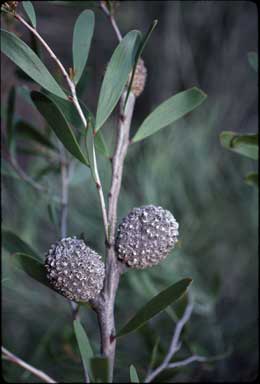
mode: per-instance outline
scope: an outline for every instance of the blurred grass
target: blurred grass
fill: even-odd
[[[239,9],[230,9],[225,1],[216,17],[218,29],[222,17],[233,22],[223,44],[217,64],[211,55],[204,64],[194,56],[201,88],[208,93],[208,100],[192,114],[148,139],[130,146],[126,161],[118,215],[120,221],[133,207],[152,203],[170,210],[180,224],[180,239],[176,249],[162,264],[146,271],[130,271],[122,277],[116,305],[117,323],[121,325],[154,294],[181,278],[189,276],[193,278],[191,293],[195,302],[194,314],[185,332],[193,349],[202,349],[208,355],[220,354],[232,348],[231,356],[213,364],[193,365],[175,372],[172,378],[177,381],[247,381],[256,378],[258,363],[257,293],[258,275],[257,245],[258,241],[258,190],[244,183],[243,176],[256,167],[254,162],[226,150],[219,144],[219,134],[223,129],[242,130],[246,133],[256,130],[255,104],[257,100],[257,89],[252,87],[257,82],[239,48],[240,31],[237,27],[243,25],[241,13],[246,8],[238,2]],[[2,278],[7,279],[3,283],[3,345],[37,367],[46,371],[58,381],[75,382],[83,380],[83,373],[78,359],[79,355],[73,333],[70,310],[66,300],[30,279],[21,272],[13,270],[10,265],[10,255],[2,251]],[[50,244],[57,239],[57,232],[48,215],[48,196],[39,194],[24,182],[2,175],[2,225],[16,233],[40,252],[43,258]],[[104,255],[104,240],[101,216],[95,188],[86,169],[80,165],[75,168],[70,190],[68,233],[78,235],[83,231],[90,246]],[[160,335],[159,358],[166,352],[173,327],[172,318],[165,312],[135,334],[118,341],[116,378],[124,382],[128,376],[128,367],[132,362],[143,377],[148,365],[152,347]],[[190,86],[194,85],[188,61],[182,68],[180,77],[167,71],[179,71],[170,66],[187,55],[176,48],[180,56],[168,55],[168,63],[162,46],[161,64],[165,68],[159,89],[158,59],[152,51],[157,38],[146,50],[150,76],[146,91],[137,103],[137,111],[133,124],[133,132],[137,129],[144,117],[159,102],[182,87],[182,78]],[[165,30],[167,25],[167,9],[187,33],[186,41],[180,32],[176,38],[185,45],[188,40],[195,51],[202,32],[195,41],[191,38],[189,25],[205,25],[212,34],[207,17],[211,5],[204,6],[200,19],[198,8],[191,2],[177,3],[160,9]],[[81,312],[88,335],[97,354],[99,341],[95,313],[82,308]],[[135,9],[130,2],[126,2],[125,9],[120,10],[122,26],[131,28],[134,14],[138,25],[148,17],[141,14],[141,1]],[[4,377],[11,382],[36,382],[34,377],[23,374],[23,370],[8,363],[4,363]],[[110,181],[110,162],[99,157],[101,178],[107,193]],[[31,176],[46,163],[44,159],[24,158],[22,160]],[[49,184],[54,194],[59,192],[60,180],[54,173],[43,177],[42,182]],[[103,130],[112,147],[114,132],[114,121],[112,118]],[[152,1],[153,7],[149,9],[149,15],[158,14],[159,5]],[[214,49],[219,48],[220,28],[216,36]],[[202,46],[204,60],[211,48]],[[229,51],[233,39],[237,44]],[[100,46],[97,55],[103,59]],[[186,12],[182,19],[181,6]],[[109,31],[106,23],[102,30]],[[230,62],[235,70],[230,72]],[[238,94],[244,85],[244,93]],[[164,37],[173,38],[173,33]]]

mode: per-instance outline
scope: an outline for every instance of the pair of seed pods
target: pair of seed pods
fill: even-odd
[[[118,259],[130,268],[142,269],[156,265],[167,257],[177,242],[178,234],[178,224],[173,216],[169,211],[157,206],[149,205],[138,208],[134,208],[122,221],[118,227],[115,245]],[[57,291],[67,298],[77,302],[81,301],[85,302],[96,297],[102,289],[105,275],[105,267],[100,255],[86,245],[84,241],[73,237],[67,237],[53,244],[46,255],[45,265],[47,272],[47,277],[53,289]]]

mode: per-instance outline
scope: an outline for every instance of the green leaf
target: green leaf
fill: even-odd
[[[135,367],[133,366],[135,365],[131,365],[130,368],[130,379],[131,383],[139,383],[140,381]]]
[[[78,319],[73,321],[73,324],[76,337],[79,348],[82,361],[83,364],[86,371],[88,371],[89,374],[92,378],[91,371],[90,360],[93,356],[93,352],[88,338],[86,333],[82,325]]]
[[[111,156],[111,155],[105,141],[101,131],[98,131],[96,135],[95,136],[94,140],[95,144],[95,149],[96,147],[97,152],[107,158],[110,158]]]
[[[44,88],[56,95],[62,98],[67,98],[67,97],[61,88],[45,66],[39,58],[31,48],[14,34],[1,29],[1,51],[30,77]]]
[[[51,288],[48,282],[45,269],[44,264],[30,255],[22,253],[15,253],[12,260],[15,266],[23,271],[32,278],[49,288]]]
[[[33,126],[29,123],[26,122],[22,120],[19,120],[15,125],[15,133],[17,137],[35,141],[36,142],[51,149],[56,149],[55,147],[47,137],[46,137]]]
[[[90,362],[91,366],[91,370],[94,380],[94,382],[99,383],[108,383],[109,381],[109,363],[107,358],[105,357],[94,357],[96,358],[92,358]]]
[[[189,278],[185,278],[187,279],[183,279],[167,288],[167,289],[161,292],[150,300],[142,309],[140,309],[134,317],[117,333],[116,337],[120,337],[129,333],[139,328],[143,325],[149,320],[163,310],[182,296],[186,291],[188,287],[193,280]]]
[[[131,76],[127,91],[127,92],[124,104],[124,109],[125,109],[128,99],[132,86],[133,81],[136,68],[140,57],[150,37],[158,22],[158,20],[154,20],[146,34],[142,40],[142,42],[141,42],[137,52],[134,65]]]
[[[16,90],[14,86],[12,86],[10,92],[8,96],[7,107],[7,125],[6,123],[7,131],[7,145],[10,150],[13,141],[14,131],[14,118],[15,106]]]
[[[102,84],[98,102],[95,131],[99,130],[108,118],[114,109],[122,94],[127,81],[129,74],[133,67],[141,36],[140,32],[135,30],[129,32],[122,40],[115,50],[108,64]]]
[[[249,185],[255,186],[258,187],[258,173],[252,172],[248,174],[245,178],[245,182]]]
[[[22,1],[22,4],[25,11],[33,27],[36,28],[36,16],[35,12],[34,7],[31,1]]]
[[[40,260],[40,256],[38,254],[30,245],[25,242],[17,235],[13,232],[9,230],[4,230],[3,228],[2,233],[2,242],[3,246],[8,252],[13,253],[23,253],[32,255],[36,259]]]
[[[153,368],[155,365],[157,358],[158,350],[160,342],[160,337],[157,337],[157,338],[153,347],[152,353],[151,355],[151,359],[149,367],[150,369],[154,369]]]
[[[63,113],[55,103],[48,97],[42,93],[35,91],[31,92],[31,97],[36,107],[45,119],[49,125],[53,130],[66,149],[76,158],[84,164],[89,166],[88,160],[83,153],[71,128],[68,122]]]
[[[191,89],[181,92],[176,95],[171,97],[158,106],[144,121],[139,128],[132,140],[132,142],[136,142],[141,140],[155,133],[161,129],[171,124],[193,110],[203,102],[207,97],[205,93],[199,89],[195,87],[191,88]]]
[[[79,16],[76,21],[73,33],[73,63],[75,74],[74,81],[76,85],[80,79],[85,67],[88,57],[89,51],[94,30],[95,18],[93,11],[89,10],[84,10]]]
[[[85,133],[85,128],[81,119],[77,111],[74,106],[70,101],[64,100],[49,93],[47,95],[59,108],[64,114],[69,124],[81,133]],[[108,158],[110,157],[110,154],[100,130],[95,137],[95,146],[98,152],[102,155]],[[90,120],[94,122],[94,116],[87,106],[81,101],[79,101],[81,107],[84,114],[88,121]]]
[[[249,52],[248,55],[248,60],[252,68],[257,72],[258,72],[258,56],[256,52]]]
[[[228,131],[223,131],[220,135],[220,139],[221,145],[225,148],[233,151],[241,155],[243,155],[252,159],[257,160],[258,158],[258,134],[248,134],[246,135],[242,134],[238,134],[234,132]]]

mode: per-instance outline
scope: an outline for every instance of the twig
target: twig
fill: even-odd
[[[102,10],[107,16],[108,17],[115,32],[119,42],[122,40],[122,35],[118,27],[113,15],[110,13],[106,6],[104,1],[100,1],[100,7]]]
[[[167,369],[171,369],[187,365],[193,362],[204,362],[208,360],[206,357],[197,355],[193,355],[181,361],[176,362],[169,364],[168,363]]]
[[[165,369],[169,368],[169,363],[170,361],[178,350],[180,349],[181,345],[180,338],[183,328],[190,318],[192,311],[193,307],[192,303],[189,303],[186,307],[186,308],[182,317],[176,324],[176,325],[172,338],[168,352],[163,361],[156,369],[149,374],[147,376],[144,382],[147,383],[151,382],[155,377]]]
[[[1,349],[4,356],[7,360],[15,364],[20,366],[26,370],[30,372],[45,382],[50,383],[56,383],[56,381],[54,380],[49,376],[43,372],[35,368],[18,357],[12,353],[2,346]]]
[[[68,180],[69,167],[67,163],[66,162],[66,155],[63,147],[59,142],[59,147],[61,158],[61,205],[60,226],[60,230],[61,238],[62,238],[66,237],[67,233],[67,227],[68,207],[68,190],[69,190],[68,186],[69,178]]]
[[[109,242],[107,245],[106,270],[106,275],[103,290],[99,299],[95,302],[93,306],[97,313],[101,336],[101,353],[108,357],[109,362],[110,382],[113,378],[113,372],[116,344],[115,331],[114,307],[116,294],[119,282],[120,276],[124,269],[124,265],[118,261],[115,252],[114,244],[116,224],[118,199],[122,180],[123,166],[129,143],[129,133],[135,101],[135,96],[130,92],[124,116],[120,115],[119,121],[116,147],[112,162],[112,180],[109,195],[108,218],[110,231]],[[126,91],[121,99],[120,110],[122,110],[126,95]]]
[[[129,133],[136,99],[132,92],[130,93],[125,110],[123,109],[127,92],[124,92],[120,99],[119,118],[117,130],[117,140],[112,162],[112,177],[108,203],[108,214],[109,236],[107,244],[106,273],[104,287],[98,299],[92,302],[92,307],[96,310],[100,329],[101,339],[101,353],[108,357],[109,361],[109,382],[113,381],[113,372],[116,347],[114,309],[115,299],[121,273],[127,268],[117,260],[114,245],[117,216],[117,212],[118,200],[121,186],[124,162],[129,144]],[[114,18],[110,13],[103,2],[100,2],[100,7],[108,17],[119,41],[122,41],[122,36]]]
[[[73,103],[82,121],[84,127],[87,128],[88,124],[80,105],[77,97],[75,83],[70,79],[69,75],[63,65],[49,46],[37,31],[37,30],[28,24],[20,15],[16,13],[14,17],[18,20],[28,29],[29,29],[44,47],[48,53],[58,66],[62,73],[67,83],[71,93],[71,97],[68,97]],[[102,187],[99,175],[96,160],[95,163],[95,169],[94,169],[96,176],[97,181],[96,185],[98,192],[101,207],[104,226],[106,238],[108,241],[108,224],[107,215],[104,196]],[[94,150],[94,158],[96,157],[95,152],[95,147]]]
[[[21,178],[22,179],[29,184],[35,189],[38,191],[42,192],[46,192],[49,190],[39,183],[38,183],[31,178],[19,165],[9,153],[5,152],[4,155],[5,158],[15,171]]]

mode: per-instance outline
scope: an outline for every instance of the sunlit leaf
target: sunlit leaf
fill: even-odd
[[[149,320],[163,310],[182,296],[186,291],[192,281],[193,280],[189,278],[185,278],[187,279],[183,279],[167,288],[167,289],[161,292],[150,300],[144,307],[140,309],[132,319],[117,333],[116,337],[120,337],[129,333],[139,328]]]
[[[33,27],[36,28],[36,16],[35,12],[34,7],[31,1],[22,1],[22,4],[25,11]]]
[[[75,72],[74,82],[77,84],[80,79],[85,67],[88,57],[90,47],[94,30],[95,18],[93,11],[89,10],[84,10],[79,16],[76,21],[73,33],[73,68]]]
[[[50,92],[62,98],[66,99],[66,95],[43,63],[31,48],[14,34],[1,29],[1,51],[30,77],[44,88]]]
[[[130,368],[130,379],[131,383],[139,383],[140,381],[135,367],[133,366],[135,365],[131,365]]]
[[[83,364],[85,368],[88,372],[90,376],[91,377],[92,377],[91,372],[90,360],[93,356],[93,352],[88,338],[86,333],[82,325],[78,319],[73,321],[73,324],[76,337],[79,348],[82,361]]]
[[[144,121],[139,128],[132,140],[132,142],[136,142],[141,140],[155,133],[161,129],[173,123],[187,114],[193,110],[201,104],[207,97],[205,93],[199,89],[195,87],[179,93],[171,97],[158,106]]]
[[[258,134],[239,134],[234,132],[228,131],[223,131],[220,135],[220,141],[223,147],[250,158],[256,160],[258,159]]]
[[[53,130],[66,149],[76,158],[84,164],[89,166],[88,160],[81,150],[76,138],[70,126],[63,113],[53,101],[48,97],[42,93],[34,91],[31,93],[31,97],[35,105],[38,110],[42,115]]]
[[[139,31],[131,31],[124,37],[115,50],[108,64],[102,84],[99,96],[96,119],[95,131],[99,130],[108,118],[114,109],[122,94],[127,81],[129,74],[133,67],[138,47],[140,43],[141,35]]]

